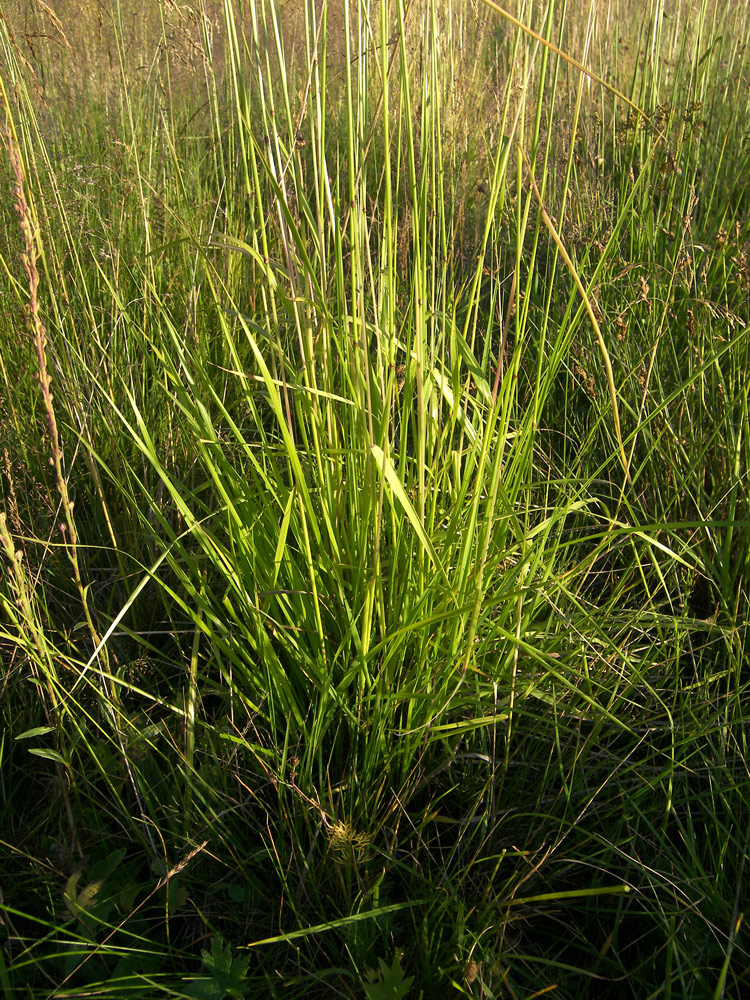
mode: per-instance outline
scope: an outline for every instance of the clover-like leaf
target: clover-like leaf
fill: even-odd
[[[249,957],[233,958],[231,947],[220,935],[215,935],[212,940],[211,952],[205,949],[202,953],[203,964],[210,973],[210,978],[195,980],[186,988],[185,994],[195,1000],[223,1000],[228,996],[236,1000],[242,1000],[246,995],[246,985],[244,981],[250,961]]]
[[[383,959],[379,959],[379,971],[370,973],[368,977],[370,982],[363,984],[367,1000],[402,1000],[408,995],[413,981],[413,977],[405,975],[401,965],[399,953],[396,952],[390,969]]]

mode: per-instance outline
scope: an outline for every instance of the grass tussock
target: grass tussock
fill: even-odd
[[[0,13],[3,160],[0,169],[0,378],[2,823],[0,993],[33,997],[509,997],[720,998],[750,991],[746,914],[750,785],[747,750],[749,524],[747,499],[750,242],[747,175],[750,14],[745,3],[471,3],[424,0],[187,3],[104,0],[74,6],[15,0]]]

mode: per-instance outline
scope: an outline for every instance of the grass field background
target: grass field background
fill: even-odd
[[[0,658],[0,890],[0,994],[5,997],[305,997],[722,998],[750,992],[747,931],[750,776],[748,772],[748,409],[750,257],[750,6],[737,2],[448,3],[94,2],[76,5],[9,0],[0,13],[3,154],[0,169]]]

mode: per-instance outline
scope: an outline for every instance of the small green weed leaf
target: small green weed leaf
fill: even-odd
[[[226,994],[221,985],[214,978],[209,979],[195,980],[184,990],[184,994],[194,1000],[224,1000]]]
[[[91,865],[89,869],[89,877],[93,880],[104,880],[110,877],[123,863],[127,852],[123,849],[119,849],[113,851],[100,860]],[[121,877],[121,872],[117,874]]]
[[[74,917],[78,917],[85,911],[91,908],[103,884],[102,880],[92,882],[79,891],[78,886],[81,875],[81,871],[73,873],[69,878],[64,891],[64,902],[69,913]]]
[[[235,883],[230,883],[227,888],[227,893],[231,902],[238,904],[243,904],[248,901],[252,894],[248,887]]]
[[[390,969],[383,959],[379,959],[379,971],[370,973],[368,977],[370,981],[363,984],[367,1000],[401,1000],[408,995],[414,977],[404,975],[400,962],[400,955],[396,952]]]
[[[54,727],[48,726],[42,726],[30,729],[16,736],[15,739],[17,741],[47,734],[53,731]]]
[[[29,753],[42,758],[50,760],[65,766],[65,760],[57,751],[47,748],[29,748]]]
[[[211,979],[194,980],[185,991],[186,995],[197,1000],[223,1000],[227,996],[240,1000],[246,996],[246,985],[244,981],[251,958],[233,958],[230,945],[219,935],[215,935],[212,940],[211,952],[204,950],[202,954],[203,964],[211,974]]]
[[[178,911],[183,908],[188,898],[188,890],[179,880],[174,878],[169,880],[169,885],[167,895],[167,904],[170,914]]]
[[[76,905],[77,889],[77,885],[81,875],[80,871],[73,873],[68,880],[63,894],[66,907],[72,916],[76,916],[78,912]]]
[[[95,901],[98,894],[103,884],[102,881],[89,883],[78,895],[76,901],[77,906],[83,910],[88,910]]]

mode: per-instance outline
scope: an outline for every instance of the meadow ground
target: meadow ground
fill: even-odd
[[[0,713],[0,993],[5,998],[316,998],[712,998],[750,995],[748,709],[750,192],[750,4],[698,0],[594,0],[589,4],[416,0],[325,3],[7,0],[0,14],[3,149],[0,170]]]

